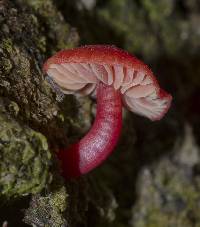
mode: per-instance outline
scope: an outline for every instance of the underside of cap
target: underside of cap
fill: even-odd
[[[130,110],[135,113],[146,117],[152,120],[158,120],[164,116],[170,105],[172,99],[171,95],[160,89],[156,79],[150,69],[143,63],[133,56],[122,50],[112,46],[102,46],[98,45],[96,46],[90,46],[82,47],[70,50],[66,50],[59,52],[48,60],[44,65],[44,70],[55,82],[65,94],[73,94],[88,95],[94,91],[98,82],[102,82],[107,85],[112,86],[117,90],[121,91],[123,103]]]

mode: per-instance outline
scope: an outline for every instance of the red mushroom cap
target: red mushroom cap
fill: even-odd
[[[172,99],[171,95],[161,89],[160,88],[156,79],[151,70],[142,62],[132,55],[114,46],[100,45],[89,45],[81,47],[67,50],[62,50],[46,61],[43,68],[46,73],[56,82],[64,93],[68,94],[77,92],[86,95],[92,92],[95,88],[98,81],[102,81],[104,84],[113,85],[116,90],[120,89],[124,105],[130,110],[140,115],[145,116],[152,120],[158,120],[162,118],[167,111],[170,105]]]

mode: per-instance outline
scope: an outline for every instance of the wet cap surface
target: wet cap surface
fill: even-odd
[[[107,85],[112,86],[121,93],[124,106],[136,114],[144,116],[152,120],[158,120],[162,118],[169,108],[172,99],[171,95],[160,88],[156,79],[151,70],[145,64],[129,53],[113,46],[95,45],[91,45],[72,49],[60,51],[52,57],[48,59],[44,65],[43,69],[55,82],[65,94],[73,94],[88,95],[94,91],[99,81]]]

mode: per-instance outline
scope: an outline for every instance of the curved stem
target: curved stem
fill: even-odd
[[[102,163],[109,155],[111,153],[117,142],[120,134],[122,123],[122,109],[121,98],[120,93],[111,86],[106,85],[100,82],[97,88],[97,110],[96,117],[94,123],[92,127],[86,135],[79,142],[72,145],[68,149],[60,150],[58,153],[58,157],[61,161],[62,168],[63,174],[66,178],[76,177],[86,173],[93,169]]]

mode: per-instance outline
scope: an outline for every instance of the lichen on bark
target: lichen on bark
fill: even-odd
[[[200,181],[200,177],[198,173],[200,158],[200,149],[196,142],[190,125],[185,125],[185,135],[177,140],[174,148],[174,152],[171,154],[162,158],[159,162],[143,169],[140,174],[137,191],[138,195],[138,199],[132,209],[133,215],[130,226],[139,227],[146,227],[175,226],[179,227],[198,226],[200,222],[199,209],[200,193],[199,195]]]
[[[14,187],[12,192],[7,189],[7,194],[19,197],[25,194],[40,192],[30,198],[30,206],[26,212],[24,220],[31,225],[37,223],[48,226],[52,226],[52,222],[58,226],[65,224],[71,226],[139,226],[143,224],[151,226],[170,224],[166,210],[175,211],[181,224],[191,224],[190,219],[195,220],[198,227],[199,222],[198,215],[195,211],[199,194],[194,185],[199,187],[199,183],[188,179],[187,173],[194,171],[196,175],[192,178],[199,181],[199,162],[190,168],[183,168],[184,164],[177,168],[167,154],[173,149],[173,142],[181,135],[186,116],[192,124],[199,139],[199,82],[199,16],[200,7],[197,1],[162,1],[145,0],[131,1],[127,0],[89,1],[93,4],[89,8],[85,0],[66,1],[46,0],[20,0],[10,1],[2,0],[0,6],[0,94],[5,110],[1,118],[0,126],[5,133],[7,128],[3,127],[3,121],[12,129],[16,127],[23,139],[24,146],[18,151],[15,145],[17,135],[11,134],[10,146],[15,146],[11,153],[15,157],[21,157],[20,161],[17,166],[25,165],[22,169],[28,167],[23,162],[23,148],[30,145],[30,152],[25,153],[25,160],[31,160],[32,154],[36,157],[43,151],[43,140],[46,136],[53,157],[49,158],[49,149],[45,150],[44,163],[47,170],[52,162],[51,168],[39,187],[32,178],[28,183],[34,187],[20,192]],[[55,175],[60,174],[54,153],[60,146],[65,146],[83,134],[90,127],[91,121],[94,117],[94,102],[88,98],[81,99],[68,96],[59,104],[56,99],[56,95],[45,80],[41,69],[44,60],[58,50],[71,47],[77,44],[77,32],[66,21],[78,27],[81,37],[81,44],[100,43],[115,44],[145,59],[154,65],[153,69],[160,77],[161,81],[175,97],[172,108],[165,118],[159,123],[153,123],[129,113],[124,115],[122,137],[112,157],[101,167],[81,179],[68,182],[64,182]],[[163,190],[168,189],[164,196],[171,198],[163,206],[159,206],[160,199],[156,200],[161,194],[155,183]],[[16,226],[14,219],[20,211],[16,211],[9,221],[9,226]],[[176,223],[176,216],[172,214],[173,224]],[[28,169],[35,169],[32,161]],[[2,150],[8,149],[5,144],[1,145]],[[144,210],[147,218],[142,217]],[[149,175],[144,177],[146,169]],[[22,180],[23,175],[15,180]],[[150,191],[147,184],[150,180]],[[52,175],[52,183],[48,183]],[[140,172],[146,165],[144,172]],[[136,193],[138,186],[140,192]],[[146,194],[141,193],[146,189]]]
[[[118,0],[109,0],[102,4],[97,9],[100,20],[112,27],[116,34],[121,35],[124,41],[123,43],[124,47],[132,52],[140,54],[146,59],[151,60],[160,56],[165,55],[173,56],[181,53],[184,51],[190,54],[194,53],[196,49],[200,47],[199,41],[199,32],[196,25],[199,23],[200,19],[198,15],[198,5],[197,0],[190,4],[183,1],[178,2],[170,0],[144,0],[134,1],[124,0],[126,1]]]
[[[17,115],[19,110],[17,104],[8,100],[1,98],[0,102],[0,161],[0,197],[4,197],[7,199],[13,197],[21,196],[26,195],[31,193],[34,194],[39,192],[49,184],[51,180],[51,173],[49,169],[51,164],[51,154],[48,148],[47,140],[42,134],[37,132],[26,126],[22,125],[12,118],[6,110],[6,108],[10,110],[12,114]]]
[[[65,211],[66,207],[66,203],[67,195],[66,190],[64,186],[60,186],[60,188],[57,184],[56,190],[53,190],[45,195],[39,195],[39,194],[32,197],[31,201],[30,206],[26,211],[25,213],[24,222],[33,226],[33,225],[40,226],[47,226],[56,227],[67,226],[67,223],[62,214]]]
[[[56,51],[60,46],[60,44],[55,45],[51,42],[49,40],[48,36],[56,36],[55,25],[57,23],[69,28],[67,29],[59,29],[64,33],[59,36],[59,41],[65,43],[65,48],[76,43],[76,37],[74,41],[66,39],[67,35],[69,37],[71,33],[69,26],[63,22],[62,17],[43,25],[41,20],[31,9],[21,5],[14,5],[7,1],[2,1],[0,11],[1,20],[0,21],[0,25],[1,29],[0,34],[1,39],[0,44],[0,59],[1,63],[0,72],[1,73],[0,84],[1,88],[0,93],[1,96],[12,96],[19,106],[22,113],[23,118],[36,124],[46,123],[49,119],[53,119],[57,113],[59,108],[54,101],[53,94],[46,82],[44,81],[44,77],[42,73],[41,68],[45,55],[43,53]],[[43,1],[45,2],[51,4],[51,10],[56,13],[50,1]],[[54,29],[52,32],[51,27],[54,23]],[[49,34],[45,29],[50,31]]]
[[[74,98],[69,97],[64,100],[65,104],[65,108],[60,108],[59,104],[56,100],[56,95],[44,78],[42,71],[42,65],[46,57],[61,48],[67,48],[76,45],[78,38],[76,31],[68,24],[64,20],[50,0],[48,1],[41,1],[40,11],[32,5],[36,1],[14,1],[4,0],[0,2],[0,98],[1,102],[0,115],[0,174],[0,196],[6,201],[12,202],[13,197],[19,198],[23,196],[38,193],[49,188],[52,179],[54,179],[55,172],[59,172],[58,167],[54,162],[49,147],[54,151],[58,146],[66,144],[66,136],[68,132],[72,128],[74,123],[73,118],[76,107]],[[18,217],[14,215],[12,219],[7,221],[15,226],[15,221]],[[62,111],[68,113],[66,118]],[[50,204],[56,207],[56,199],[54,204]],[[62,203],[67,204],[64,198]],[[63,219],[60,212],[59,217]],[[0,219],[4,218],[0,214]]]

